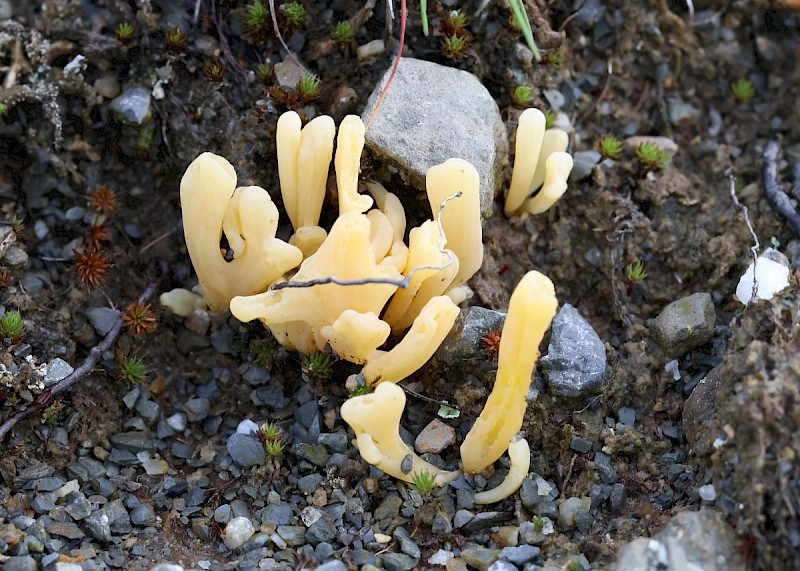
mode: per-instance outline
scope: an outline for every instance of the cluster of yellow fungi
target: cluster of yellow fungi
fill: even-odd
[[[282,199],[294,232],[288,242],[276,238],[280,215],[267,190],[256,186],[238,187],[234,167],[222,157],[206,152],[193,161],[182,178],[180,191],[186,241],[205,305],[212,310],[228,310],[240,321],[260,320],[283,346],[307,354],[330,349],[341,358],[361,365],[367,383],[376,387],[373,393],[348,399],[341,408],[342,418],[353,428],[361,457],[390,475],[409,482],[421,471],[429,471],[441,486],[461,473],[443,471],[419,458],[399,437],[399,423],[405,404],[405,391],[395,385],[425,365],[450,331],[469,292],[466,283],[482,265],[483,251],[479,201],[479,176],[473,165],[461,159],[451,159],[428,170],[425,184],[433,217],[407,233],[405,212],[399,198],[374,181],[359,187],[359,167],[366,127],[358,116],[346,116],[337,132],[332,118],[321,115],[303,126],[296,112],[282,114],[277,127],[278,168]],[[464,473],[479,473],[509,450],[512,465],[506,480],[495,489],[476,494],[477,503],[496,502],[517,490],[528,471],[531,456],[526,440],[518,438],[539,345],[558,307],[552,282],[541,273],[530,271],[513,291],[502,336],[496,384],[483,411],[461,446]],[[543,212],[563,194],[573,161],[566,151],[566,134],[555,130],[544,131],[544,114],[532,108],[520,116],[513,178],[506,206],[507,215]],[[319,225],[331,160],[335,163],[339,216],[328,231]],[[186,316],[199,301],[183,290],[162,295],[162,302]],[[393,334],[401,337],[389,350],[381,349]],[[223,233],[229,247],[228,258],[219,245]]]

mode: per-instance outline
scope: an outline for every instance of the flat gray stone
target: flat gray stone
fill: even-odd
[[[86,314],[93,327],[99,335],[104,336],[112,329],[120,313],[118,310],[105,307],[91,307],[86,310]]]
[[[44,380],[45,387],[48,387],[60,381],[69,375],[74,371],[73,367],[68,363],[60,358],[54,358],[48,365],[46,374]]]
[[[677,358],[682,356],[691,350],[707,343],[713,338],[714,328],[716,317],[715,308],[710,294],[704,292],[690,295],[677,300],[666,306],[657,317],[649,322],[651,333],[655,339],[669,357]]]
[[[366,134],[366,144],[373,152],[392,161],[409,176],[410,183],[424,190],[424,178],[428,169],[451,158],[459,158],[469,161],[479,172],[481,183],[481,211],[484,218],[491,215],[495,193],[503,181],[503,168],[508,160],[508,145],[506,129],[493,97],[477,78],[470,73],[430,62],[409,58],[403,58],[381,108]],[[368,121],[392,70],[388,70],[370,97],[362,116],[363,121]]]
[[[548,354],[540,359],[550,391],[557,395],[573,397],[594,393],[601,389],[606,370],[606,351],[603,342],[588,322],[569,304],[564,304],[553,320],[551,341],[548,347]]]
[[[674,516],[661,532],[650,538],[638,538],[622,547],[618,553],[615,569],[621,571],[633,569],[678,571],[679,567],[675,566],[674,562],[682,562],[680,569],[702,569],[706,571],[743,571],[748,568],[740,559],[736,550],[736,534],[720,515],[709,509],[702,509],[696,512],[684,511]]]
[[[119,114],[127,121],[134,124],[141,125],[148,119],[150,112],[151,95],[149,89],[142,87],[132,87],[127,89],[119,96],[112,100],[110,105],[112,110]]]
[[[235,462],[242,466],[250,466],[263,464],[265,460],[265,454],[264,445],[254,436],[250,434],[235,433],[228,439],[227,446],[228,453]]]
[[[598,151],[588,150],[586,151],[580,151],[573,154],[573,167],[569,179],[572,181],[579,181],[589,177],[592,174],[593,170],[599,163],[602,157]]]

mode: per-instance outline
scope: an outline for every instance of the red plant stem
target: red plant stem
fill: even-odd
[[[74,384],[83,377],[91,372],[105,351],[111,349],[120,333],[123,325],[122,317],[118,316],[114,325],[101,342],[90,350],[88,355],[82,365],[76,369],[69,375],[41,393],[29,407],[22,411],[17,412],[0,425],[0,443],[6,435],[18,422],[34,415],[49,406],[56,396]],[[156,292],[157,282],[148,285],[138,299],[140,303],[146,302]]]
[[[389,78],[380,95],[374,110],[372,112],[366,125],[366,129],[370,129],[369,128],[376,116],[392,83],[400,63],[404,46],[407,17],[407,13],[406,0],[401,0],[401,19],[400,28],[399,49]]]

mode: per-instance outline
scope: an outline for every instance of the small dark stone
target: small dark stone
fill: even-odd
[[[250,466],[263,464],[265,460],[265,454],[264,445],[252,434],[235,433],[227,440],[227,452],[236,463],[242,466]]]
[[[326,450],[324,446],[318,444],[298,443],[300,444],[293,445],[291,449],[294,454],[300,458],[320,467],[324,467],[327,463],[330,457],[330,453]]]
[[[621,513],[626,504],[627,496],[627,490],[623,483],[616,483],[611,486],[611,489],[609,495],[609,500],[611,512],[615,514]]]
[[[325,517],[322,517],[310,526],[306,531],[305,536],[305,540],[312,545],[316,545],[322,542],[330,542],[336,537],[337,531],[336,527]]]
[[[398,541],[402,552],[411,557],[418,559],[421,555],[419,546],[411,539],[407,531],[402,526],[395,529],[393,534],[393,538]]]
[[[516,565],[521,566],[531,561],[539,555],[540,551],[539,547],[528,545],[521,545],[523,546],[511,547],[505,547],[500,554],[501,559],[504,559]]]
[[[592,447],[592,442],[590,441],[573,434],[570,445],[571,449],[579,453],[584,454],[590,451]]]
[[[399,495],[395,492],[389,492],[373,512],[373,517],[378,521],[393,517],[398,514],[403,502]]]
[[[466,524],[463,527],[464,533],[473,534],[504,523],[513,517],[513,514],[506,512],[482,512],[477,514]]]
[[[127,432],[114,434],[109,437],[111,444],[122,450],[128,451],[134,454],[145,451],[149,451],[153,449],[153,445],[150,439],[142,432]]]
[[[418,559],[403,553],[382,553],[379,557],[383,564],[384,569],[388,571],[409,571],[417,566]]]
[[[302,493],[309,494],[313,493],[317,488],[320,484],[324,478],[321,474],[309,474],[299,479],[297,483],[298,488]]]
[[[17,556],[11,557],[5,560],[3,566],[4,571],[38,571],[38,565],[35,559],[28,555],[24,556]]]
[[[594,462],[595,467],[602,481],[608,484],[612,484],[616,482],[617,478],[617,473],[611,461],[611,459],[607,454],[600,452],[595,454]]]
[[[130,519],[132,524],[138,526],[151,526],[155,524],[156,518],[153,506],[148,504],[141,504],[133,509],[130,514]]]

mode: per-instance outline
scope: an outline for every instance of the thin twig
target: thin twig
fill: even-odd
[[[86,375],[90,373],[105,352],[112,348],[123,327],[122,317],[118,316],[113,326],[102,341],[90,350],[88,355],[82,364],[69,375],[38,395],[36,399],[28,408],[13,415],[0,426],[0,441],[2,441],[8,432],[19,422],[34,415],[49,406],[57,395],[69,388]],[[138,298],[139,303],[144,303],[155,294],[157,283],[153,281]]]
[[[375,107],[370,116],[366,124],[366,129],[369,129],[383,103],[386,96],[396,74],[401,59],[405,41],[405,35],[407,19],[407,15],[406,0],[401,0],[401,19],[399,45],[398,52],[391,72],[386,84],[382,90]]]
[[[763,153],[764,163],[763,180],[766,197],[770,205],[775,212],[789,223],[796,235],[800,237],[800,215],[794,208],[788,196],[782,191],[778,182],[778,175],[777,158],[781,149],[780,144],[776,141],[769,141],[766,146]]]
[[[754,244],[750,249],[753,257],[753,283],[751,295],[751,300],[756,300],[757,296],[758,282],[756,278],[757,274],[757,268],[758,252],[760,248],[760,243],[749,218],[748,208],[741,203],[736,195],[735,182],[735,177],[729,168],[728,175],[730,183],[729,191],[733,204],[740,212],[745,222],[751,236],[753,240]]]
[[[444,200],[441,204],[436,220],[439,229],[438,244],[439,252],[447,256],[448,261],[440,265],[425,265],[415,266],[404,279],[380,278],[366,278],[349,280],[332,277],[318,278],[306,281],[287,281],[273,285],[269,290],[274,291],[289,288],[306,288],[320,285],[333,284],[343,286],[356,286],[370,284],[381,284],[394,285],[406,289],[410,284],[411,279],[417,271],[428,270],[442,270],[455,263],[455,257],[451,250],[445,250],[446,238],[441,219],[446,204],[451,200],[461,196],[462,192],[458,191]]]

